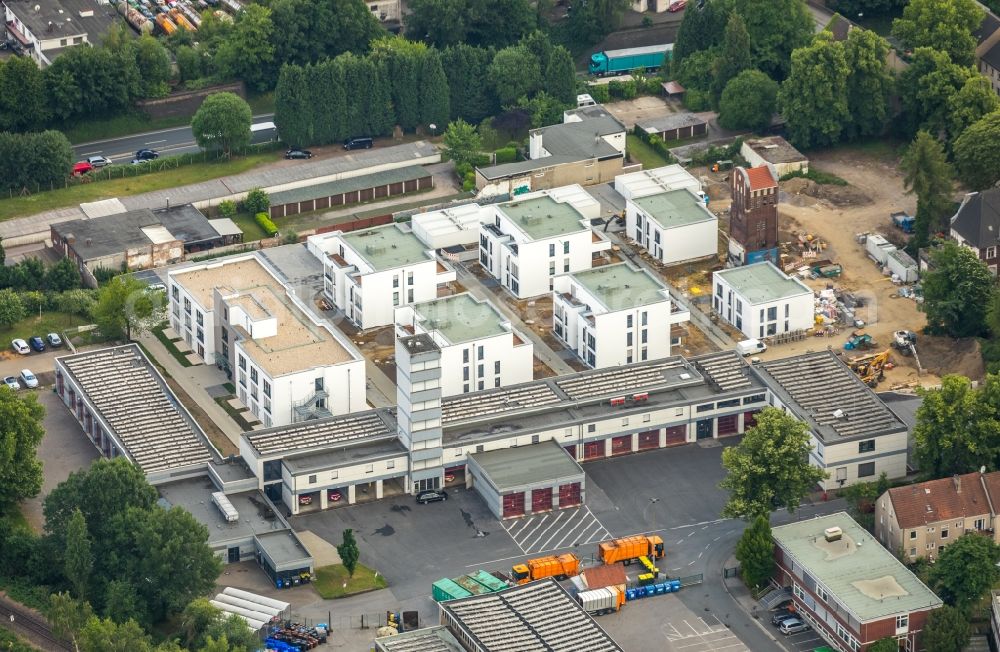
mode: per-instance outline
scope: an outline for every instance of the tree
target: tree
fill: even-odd
[[[19,190],[27,189],[33,192],[52,187],[57,183],[61,185],[67,177],[71,168],[73,159],[73,149],[63,133],[51,130],[38,133],[20,133],[0,132],[0,187]]]
[[[57,636],[71,641],[77,646],[77,636],[87,623],[94,615],[91,606],[88,602],[75,600],[66,592],[50,595],[48,608],[45,615],[52,626],[53,632]]]
[[[488,69],[488,77],[491,85],[502,106],[511,105],[519,98],[523,96],[530,96],[541,87],[541,72],[538,60],[531,51],[522,45],[506,47],[496,54]]]
[[[341,559],[341,562],[348,571],[349,576],[353,576],[355,570],[359,559],[359,549],[351,528],[344,530],[341,544],[337,546],[337,551]]]
[[[976,75],[967,79],[961,89],[950,98],[949,115],[950,121],[948,130],[949,136],[954,142],[968,127],[990,114],[1000,109],[1000,99],[993,90],[989,80],[981,75]]]
[[[406,21],[406,36],[412,39],[418,39],[439,48],[457,45],[465,43],[468,32],[467,22],[471,17],[467,0],[413,0],[407,4],[409,12]]]
[[[80,509],[75,509],[70,519],[66,534],[66,543],[64,563],[64,574],[73,586],[78,599],[86,600],[89,592],[88,587],[93,566],[93,555],[91,551],[91,544],[85,519]]]
[[[717,105],[728,83],[742,72],[751,68],[747,54],[751,49],[750,38],[743,19],[738,13],[732,13],[726,26],[719,57],[715,60],[713,82],[713,95]]]
[[[930,612],[921,633],[921,642],[924,649],[936,652],[961,652],[965,649],[970,637],[970,625],[967,616],[957,609],[946,605],[940,608]]]
[[[1000,548],[991,538],[970,532],[960,537],[949,545],[939,556],[931,571],[930,580],[932,586],[945,602],[959,609],[966,611],[988,593],[994,584],[1000,577],[1000,568],[996,567],[1000,559]]]
[[[118,275],[98,290],[96,303],[93,310],[93,319],[103,335],[109,338],[130,341],[162,321],[163,305],[156,305],[155,297],[146,290],[146,284],[134,277],[126,275]]]
[[[191,129],[199,146],[210,151],[219,151],[229,157],[234,149],[240,149],[249,145],[251,136],[252,112],[247,102],[234,93],[224,92],[210,95],[203,102],[192,119]]]
[[[139,597],[135,586],[128,580],[115,579],[108,582],[105,588],[102,615],[118,623],[124,623],[131,619],[143,624],[149,624],[149,615],[146,609],[146,605]]]
[[[728,474],[719,486],[731,495],[722,513],[724,517],[749,519],[770,514],[773,510],[783,507],[792,512],[816,485],[827,476],[826,472],[809,464],[808,457],[811,448],[807,426],[793,417],[775,408],[767,407],[757,415],[756,425],[748,430],[739,444],[723,450],[722,463]]]
[[[904,185],[908,193],[917,195],[916,223],[911,243],[913,250],[926,246],[931,232],[944,227],[943,221],[951,211],[952,172],[941,143],[925,131],[920,131],[904,155],[900,166],[904,174]]]
[[[480,137],[473,126],[460,119],[449,124],[443,136],[444,152],[458,165],[465,163],[473,166],[481,155],[482,144]]]
[[[956,375],[945,375],[939,389],[918,389],[922,402],[916,413],[916,424],[914,428],[914,452],[918,467],[927,477],[938,478],[975,471],[982,466],[995,468],[1000,446],[994,435],[998,427],[998,406],[990,406],[971,385],[968,378]],[[987,384],[995,387],[998,379],[991,374],[987,379]],[[992,389],[982,396],[990,396],[994,393]]]
[[[703,7],[697,11],[686,11],[678,31],[670,61],[665,61],[664,66],[673,66],[667,72],[673,71],[673,78],[677,76],[676,70],[683,60],[692,54],[709,50],[720,44],[731,13],[731,3],[727,0],[707,0]]]
[[[216,64],[224,75],[241,79],[254,89],[260,91],[266,90],[273,82],[273,64],[275,60],[275,48],[271,38],[276,29],[271,18],[271,9],[258,4],[247,4],[237,15],[232,29],[221,43],[215,56]],[[290,37],[286,34],[282,34],[283,40]]]
[[[594,44],[619,27],[623,15],[630,5],[629,0],[589,0],[585,3],[580,3],[574,6],[573,11],[566,22],[566,30],[572,42],[580,44]]]
[[[45,410],[34,394],[17,395],[10,391],[0,391],[0,507],[7,506],[24,499],[36,496],[42,488],[42,465],[35,453],[44,435],[43,421]]]
[[[52,292],[63,292],[81,287],[81,278],[77,267],[69,258],[61,258],[57,263],[46,270],[45,275],[44,285],[46,289]]]
[[[0,327],[9,328],[26,317],[26,311],[20,297],[14,290],[8,288],[0,290]]]
[[[0,130],[15,132],[33,131],[41,127],[47,121],[48,109],[43,73],[31,57],[10,57],[0,68]]]
[[[892,84],[892,78],[887,69],[885,63],[889,48],[888,42],[874,32],[866,29],[851,29],[845,44],[845,58],[849,71],[846,88],[848,109],[850,116],[849,124],[845,127],[846,135],[851,138],[879,135],[885,126],[888,116],[888,99]]]
[[[309,84],[306,70],[302,66],[285,64],[281,69],[274,94],[275,100],[275,110],[274,121],[281,139],[290,145],[296,147],[304,147],[312,144],[314,134],[312,92]]]
[[[994,280],[990,271],[972,250],[949,241],[931,252],[932,267],[922,278],[924,294],[924,311],[927,316],[927,331],[931,333],[943,333],[953,337],[965,337],[983,334],[985,330],[985,314],[993,290]]]
[[[808,45],[813,37],[814,29],[814,21],[803,0],[773,0],[763,3],[758,0],[732,0],[733,11],[741,16],[745,22],[751,45],[750,56],[750,66],[756,68],[778,81],[785,79],[789,74],[794,50]]]
[[[531,115],[531,128],[537,128],[560,122],[563,111],[567,108],[566,104],[553,97],[544,91],[539,91],[530,101],[523,97],[518,100],[516,106],[525,110]]]
[[[791,72],[781,87],[778,98],[782,114],[786,117],[790,139],[796,146],[805,148],[836,143],[850,117],[847,99],[847,80],[850,73],[847,63],[843,44],[835,41],[828,32],[820,32],[809,46],[797,49],[792,54]]]
[[[55,298],[56,308],[60,311],[83,317],[89,316],[94,305],[94,292],[90,290],[78,289],[63,292]]]
[[[253,631],[246,626],[246,621],[236,614],[230,614],[225,617],[221,617],[208,626],[205,637],[220,640],[225,639],[228,643],[232,652],[249,651],[256,649],[260,642]]]
[[[741,576],[748,587],[754,589],[765,586],[770,580],[774,571],[774,545],[771,536],[771,529],[767,516],[761,515],[755,518],[748,528],[746,528],[736,546],[735,555],[741,566]]]
[[[570,52],[562,46],[557,46],[552,49],[545,72],[545,90],[558,101],[567,105],[575,103],[576,91],[576,71]]]
[[[973,65],[977,42],[973,33],[979,26],[982,21],[984,13],[974,0],[911,0],[905,8],[901,17],[893,20],[892,34],[908,48],[932,47],[948,54],[953,62],[963,66]]]
[[[967,185],[977,190],[984,190],[994,185],[1000,178],[1000,111],[994,111],[968,127],[954,143],[955,163],[959,178]]]
[[[448,121],[450,113],[450,90],[440,54],[436,50],[428,49],[422,57],[419,70],[420,79],[419,90],[419,123],[428,126],[432,124],[439,128],[443,127]]]
[[[205,63],[201,51],[194,48],[188,45],[181,45],[175,50],[174,55],[177,63],[180,81],[185,82],[200,79],[204,74]]]
[[[185,606],[181,615],[181,625],[184,635],[184,644],[189,648],[196,648],[203,642],[205,633],[212,624],[221,619],[222,611],[211,604],[207,598],[196,598]]]
[[[850,18],[861,15],[867,16],[872,15],[879,15],[895,13],[902,8],[906,4],[907,0],[831,0],[829,8],[843,16]]]
[[[727,129],[748,129],[752,131],[761,131],[769,125],[775,111],[779,87],[777,83],[758,70],[745,70],[728,82],[722,94],[719,106],[719,124]]]
[[[863,482],[853,484],[843,490],[842,495],[846,499],[851,517],[871,533],[874,528],[874,512],[877,499],[891,487],[887,475],[884,471],[875,482]]]
[[[495,53],[490,49],[474,47],[466,44],[459,44],[442,51],[442,63],[449,84],[450,116],[452,120],[461,118],[473,124],[477,124],[494,113],[498,107],[488,83],[482,83],[487,77],[489,67]]]
[[[270,205],[270,199],[267,192],[258,187],[255,187],[248,191],[247,195],[243,202],[245,210],[252,215],[263,212],[268,212]]]
[[[167,83],[172,76],[170,55],[159,39],[147,34],[135,40],[132,44],[137,67],[142,71],[140,92],[143,97],[158,97],[166,95],[169,91]]]
[[[947,131],[950,121],[950,112],[952,108],[952,97],[962,89],[968,79],[977,74],[975,70],[952,62],[948,54],[929,47],[921,47],[915,51],[908,68],[901,73],[897,87],[903,109],[901,126],[906,134],[914,134],[919,129],[924,129],[935,135],[940,135]]]
[[[886,637],[881,639],[880,639],[868,648],[868,652],[899,652],[899,642],[893,637]]]
[[[79,633],[79,644],[80,652],[150,652],[152,648],[150,638],[138,623],[131,620],[119,625],[110,619],[100,619],[92,616]]]
[[[361,0],[328,0],[324,2],[315,2],[311,0],[267,0],[272,11],[271,18],[274,27],[271,34],[275,63],[304,65],[336,57],[345,52],[365,53],[370,42],[384,35],[385,31],[366,3]],[[203,27],[198,32],[199,40],[202,36]]]

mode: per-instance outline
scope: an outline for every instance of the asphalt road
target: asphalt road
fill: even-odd
[[[116,163],[127,163],[132,160],[136,151],[146,148],[156,149],[163,155],[174,155],[201,151],[194,141],[190,125],[122,137],[73,145],[75,157],[80,160],[91,156],[102,155],[111,159]],[[273,120],[273,114],[263,114],[253,117],[254,124]]]

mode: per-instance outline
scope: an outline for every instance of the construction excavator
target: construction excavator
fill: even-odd
[[[887,349],[879,353],[873,353],[861,356],[848,361],[847,364],[859,377],[864,382],[870,387],[875,388],[884,377],[884,372],[889,361],[889,357],[891,349]]]

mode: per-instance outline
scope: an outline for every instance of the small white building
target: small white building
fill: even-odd
[[[690,313],[685,310],[674,310],[667,286],[645,271],[625,262],[555,277],[553,293],[553,333],[591,367],[602,368],[667,357],[671,354],[671,325],[689,321]]]
[[[675,164],[616,176],[614,184],[615,190],[627,200],[678,189],[686,189],[703,199],[702,183],[681,166]]]
[[[452,247],[477,244],[479,237],[480,228],[484,220],[489,220],[492,216],[488,209],[481,207],[475,203],[461,205],[414,215],[410,222],[413,232],[428,248],[436,250]]]
[[[438,286],[455,281],[456,275],[454,268],[436,258],[433,252],[410,231],[397,224],[344,233],[340,231],[308,237],[308,249],[324,263],[324,295],[361,330],[394,324],[394,308],[432,300],[438,297]]]
[[[441,351],[441,388],[443,397],[533,381],[533,345],[529,339],[512,328],[510,322],[487,300],[477,300],[467,292],[396,309],[397,334],[401,337],[425,333],[431,336]]]
[[[600,204],[577,184],[523,195],[514,201],[493,206],[493,218],[483,225],[480,232],[480,263],[505,288],[520,299],[537,296],[551,291],[553,278],[558,274],[571,273],[591,268],[594,255],[611,249],[611,243],[604,234],[591,230],[589,220],[600,216]]]
[[[747,140],[743,142],[741,146],[740,155],[748,162],[750,167],[756,167],[765,166],[771,169],[775,179],[779,179],[787,174],[801,170],[805,174],[809,169],[809,159],[799,151],[781,136],[771,136],[762,138]]]
[[[687,189],[677,189],[626,199],[626,235],[648,251],[657,260],[667,266],[689,261],[718,256],[718,217],[708,210],[698,196]]]
[[[811,328],[814,322],[814,298],[812,290],[798,279],[786,275],[769,261],[765,261],[745,266],[723,270],[713,275],[713,307],[716,313],[750,338],[761,338],[778,334]]]
[[[169,273],[170,324],[207,364],[215,364],[229,372],[237,389],[237,397],[265,427],[284,425],[313,418],[349,413],[366,408],[365,365],[360,353],[341,332],[315,320],[300,299],[286,289],[274,273],[254,254],[189,267]]]

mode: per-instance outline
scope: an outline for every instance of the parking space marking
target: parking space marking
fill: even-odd
[[[524,554],[535,554],[557,550],[562,548],[605,540],[611,536],[609,532],[587,506],[581,508],[561,510],[540,515],[525,517],[509,524],[503,523],[504,528]]]
[[[661,630],[668,642],[673,644],[669,647],[674,650],[688,652],[716,652],[724,650],[728,652],[749,652],[749,648],[713,614],[708,616],[714,623],[710,622],[703,617],[699,617],[691,620],[683,619],[676,623],[665,623],[661,626]]]

